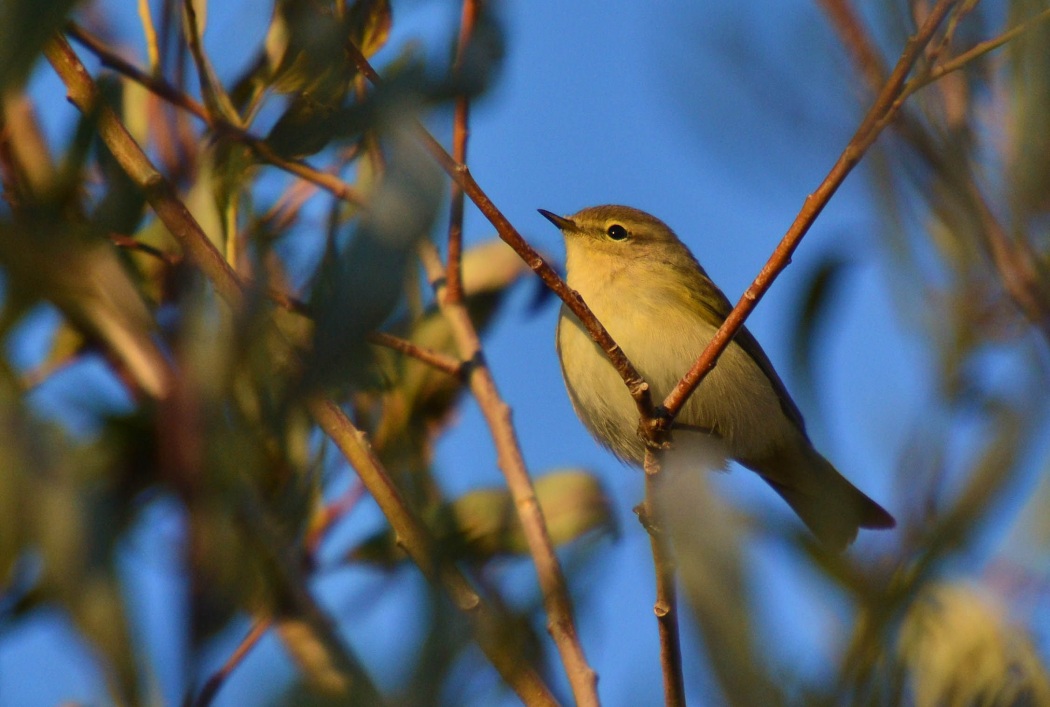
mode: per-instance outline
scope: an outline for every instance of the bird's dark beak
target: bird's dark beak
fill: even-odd
[[[571,219],[563,217],[543,209],[538,209],[539,213],[551,222],[558,228],[563,231],[573,231],[577,230],[577,224]]]

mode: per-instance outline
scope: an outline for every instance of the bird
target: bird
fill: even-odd
[[[540,208],[539,212],[561,230],[566,246],[566,284],[580,295],[650,387],[657,400],[663,399],[688,371],[733,308],[674,230],[661,220],[637,208],[601,204],[565,217]],[[757,473],[788,505],[823,545],[834,551],[842,551],[854,541],[860,528],[886,529],[895,527],[894,517],[845,478],[811,443],[802,414],[760,344],[747,328],[742,326],[708,375],[684,404],[669,430],[671,447],[696,434],[715,449],[721,463],[732,460]],[[557,325],[556,346],[565,385],[574,410],[590,433],[622,461],[640,467],[647,447],[639,434],[639,412],[620,375],[576,315],[563,303]]]

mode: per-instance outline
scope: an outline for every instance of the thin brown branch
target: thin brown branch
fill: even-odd
[[[305,543],[307,549],[312,555],[316,554],[322,542],[329,531],[354,508],[364,495],[365,488],[358,478],[343,495],[320,510],[320,517],[316,522],[311,524]]]
[[[976,209],[986,247],[1004,289],[1013,301],[1050,341],[1050,284],[1046,267],[1041,264],[1038,256],[1024,239],[1011,239],[988,205],[973,179],[968,182],[969,195]]]
[[[215,133],[232,139],[249,147],[259,158],[273,166],[319,186],[340,199],[360,206],[365,200],[356,188],[332,174],[314,168],[304,162],[286,159],[275,153],[264,140],[227,121],[223,117],[211,114],[205,106],[159,76],[153,76],[144,72],[125,60],[113,51],[103,42],[74,23],[68,23],[66,29],[68,34],[98,58],[103,65],[139,84],[153,93],[193,114]]]
[[[467,367],[464,363],[455,358],[434,350],[422,347],[408,340],[382,332],[373,332],[366,337],[371,343],[391,349],[412,357],[454,377],[462,377]]]
[[[666,476],[662,471],[657,452],[651,449],[646,451],[644,463],[645,479],[645,499],[639,510],[639,519],[649,532],[656,582],[656,601],[654,605],[654,613],[657,619],[660,644],[660,659],[662,671],[665,702],[666,707],[680,707],[686,705],[679,632],[676,583],[676,567],[665,529],[660,522],[664,515],[657,507],[658,486]]]
[[[448,240],[448,252],[446,294],[450,302],[457,303],[461,301],[463,296],[462,279],[462,247],[464,204],[464,194],[459,184],[453,181],[451,186]],[[460,95],[455,99],[453,129],[453,159],[460,164],[466,164],[466,152],[469,133],[469,99],[464,95]],[[466,50],[471,40],[479,9],[476,0],[463,0],[461,12],[461,21],[455,57],[452,70],[454,75],[461,72]]]
[[[490,370],[484,360],[478,335],[463,304],[450,302],[446,296],[445,273],[436,250],[430,242],[424,242],[420,249],[422,261],[442,312],[448,321],[462,358],[472,363],[466,380],[485,418],[497,450],[497,463],[503,473],[515,504],[538,577],[548,619],[548,629],[558,649],[577,705],[597,705],[596,675],[587,662],[576,632],[572,604],[561,568],[520,449],[509,408],[500,395]]]
[[[577,292],[568,286],[551,266],[525,240],[476,182],[465,165],[455,160],[422,124],[417,124],[417,133],[424,146],[496,229],[498,234],[566,305],[579,319],[596,342],[601,346],[624,381],[637,406],[642,420],[651,421],[654,417],[650,388],[605,328],[597,319]],[[381,85],[382,79],[357,47],[347,42],[346,47],[359,71],[375,85]]]
[[[344,454],[384,513],[406,551],[428,578],[441,584],[459,609],[472,619],[479,645],[504,679],[526,704],[553,705],[557,702],[540,677],[516,651],[497,640],[498,633],[491,630],[503,617],[484,602],[456,566],[442,557],[431,534],[409,507],[370,448],[363,433],[354,426],[339,407],[330,400],[314,399],[307,402],[307,407],[316,421]],[[221,298],[231,307],[240,308],[243,297],[242,284],[161,174],[157,171],[112,110],[105,106],[97,107],[97,86],[63,37],[57,35],[45,46],[45,54],[66,87],[70,100],[84,113],[96,112],[100,137],[126,173],[142,190],[160,220],[176,238],[189,258],[212,283]],[[307,621],[320,621],[324,614],[302,586],[290,586]],[[318,635],[334,638],[337,648],[342,644],[323,621],[318,627]],[[335,652],[346,665],[356,664],[344,648]],[[296,575],[293,567],[283,567],[290,577]]]
[[[984,41],[975,45],[970,49],[952,58],[939,63],[932,67],[926,74],[918,80],[911,82],[904,92],[905,97],[948,74],[959,70],[976,60],[997,49],[1033,28],[1041,22],[1050,20],[1050,7],[995,37]]]
[[[946,164],[936,149],[928,131],[905,111],[901,111],[901,120],[895,123],[898,131],[947,182],[956,184],[968,197],[975,211],[974,217],[981,225],[980,231],[984,245],[1006,293],[1022,313],[1050,341],[1050,293],[1038,257],[1025,242],[1012,240],[996,217],[970,171]],[[867,60],[868,52],[865,47],[873,46],[872,40],[847,0],[820,0],[842,41],[851,51],[858,69],[873,90],[883,83],[884,70],[880,64],[874,64]],[[895,102],[895,107],[900,109],[904,100],[923,87],[997,48],[1043,21],[1050,19],[1050,10],[1045,10],[994,38],[978,44],[966,52],[943,62],[914,77],[904,86]]]
[[[170,266],[176,265],[181,261],[181,257],[175,254],[167,253],[161,249],[143,242],[130,236],[116,233],[110,233],[109,240],[116,246],[128,250],[134,250],[158,259]]]
[[[876,45],[856,14],[849,0],[817,0],[840,37],[843,44],[851,54],[858,71],[862,74],[869,86],[878,87],[883,84],[886,72],[882,58]]]
[[[348,460],[383,511],[395,532],[399,543],[430,580],[440,583],[446,590],[455,605],[472,620],[479,645],[507,683],[527,705],[557,705],[556,701],[542,680],[512,647],[505,645],[490,628],[502,619],[491,606],[484,602],[459,570],[452,564],[442,559],[429,532],[412,513],[389,478],[362,432],[353,426],[339,407],[329,400],[316,399],[307,403],[314,418]]]
[[[261,618],[254,621],[248,633],[226,661],[203,685],[197,697],[192,703],[193,707],[208,707],[212,702],[229,676],[243,661],[248,654],[258,643],[272,625],[272,618]]]
[[[789,263],[792,255],[822,210],[882,131],[892,120],[901,106],[897,100],[913,66],[945,17],[958,0],[938,0],[926,21],[907,42],[894,69],[855,133],[829,173],[813,193],[808,196],[795,220],[754,281],[748,288],[691,369],[665,399],[663,405],[670,417],[663,419],[668,422],[679,410],[704,377],[714,368],[718,359],[751,312],[779,274]]]

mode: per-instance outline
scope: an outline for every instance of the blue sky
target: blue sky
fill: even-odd
[[[733,302],[757,273],[808,194],[823,178],[859,120],[850,68],[814,3],[766,1],[754,3],[627,3],[512,0],[504,5],[507,59],[494,89],[473,108],[469,160],[474,177],[529,241],[560,262],[560,235],[535,209],[566,213],[600,203],[623,203],[652,212],[673,227]],[[793,390],[788,361],[792,316],[800,288],[823,254],[837,252],[856,261],[825,325],[830,333],[819,356],[816,400],[799,400],[815,443],[850,479],[893,512],[901,500],[892,476],[905,440],[932,395],[927,355],[915,333],[903,328],[899,298],[862,166],[835,198],[748,324]],[[615,500],[622,531],[572,577],[585,649],[599,675],[601,694],[609,705],[640,704],[660,692],[649,543],[629,509],[643,497],[641,473],[623,466],[591,440],[572,412],[562,386],[553,344],[557,308],[553,301],[533,312],[534,281],[517,288],[484,344],[498,384],[510,405],[531,473],[567,466],[587,467],[599,475]],[[759,543],[752,554],[757,628],[766,644],[798,643],[807,650],[772,650],[780,664],[815,678],[827,669],[827,651],[848,632],[840,601],[776,544]],[[69,625],[50,613],[0,638],[0,704],[53,704],[60,700],[102,701],[104,693],[84,646],[70,641]],[[383,631],[394,615],[411,611],[422,590],[417,570],[408,566],[389,575],[366,569],[336,571],[317,583],[327,607],[345,620],[351,645],[381,648],[361,657],[387,689],[396,686],[411,646],[401,633]],[[177,701],[185,666],[173,662],[179,635],[159,614],[184,611],[165,514],[158,508],[127,549],[129,600],[145,641],[162,644],[152,659],[160,695]],[[469,398],[439,447],[435,468],[450,496],[501,480],[481,415]],[[265,29],[267,18],[254,2],[212,2],[205,41],[223,77],[230,78]],[[291,679],[293,670],[271,637],[258,647],[225,687],[216,704],[249,704],[273,694],[266,680]],[[394,46],[419,35],[438,56],[457,17],[457,3],[396,2]],[[789,519],[790,513],[756,476],[739,469],[714,481],[726,502]],[[57,136],[74,116],[45,65],[32,86]],[[694,630],[686,627],[686,684],[699,705],[712,688]],[[503,586],[529,598],[534,575],[525,563],[505,562],[493,570]],[[356,512],[339,537],[360,537],[378,526],[379,514],[369,501]],[[465,227],[468,243],[490,238],[494,230],[469,206]],[[122,35],[138,42],[137,20],[131,4],[112,1],[104,7],[126,7]],[[37,396],[40,407],[57,406],[71,392],[58,386]],[[854,551],[869,554],[891,539],[866,532]],[[240,628],[215,649],[214,660],[222,661],[239,638]],[[479,686],[468,702],[490,705],[494,694]],[[33,690],[10,687],[17,675]]]

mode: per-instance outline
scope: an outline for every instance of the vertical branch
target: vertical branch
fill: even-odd
[[[597,705],[596,676],[586,660],[576,632],[571,601],[561,568],[530,478],[528,474],[512,422],[510,408],[501,398],[490,370],[485,363],[477,333],[463,304],[449,302],[443,284],[445,274],[434,246],[426,241],[421,248],[421,257],[429,279],[435,288],[438,304],[449,323],[463,360],[470,361],[468,384],[480,407],[490,430],[497,450],[497,462],[508,484],[538,576],[548,620],[548,629],[562,659],[577,705]]]
[[[649,532],[656,582],[656,599],[654,610],[657,619],[660,644],[660,659],[662,671],[665,702],[666,707],[680,707],[686,705],[678,622],[676,583],[676,567],[668,540],[666,528],[661,525],[664,516],[659,508],[659,485],[664,477],[657,454],[651,449],[647,449],[644,462],[645,482],[645,500],[638,510],[639,519]]]
[[[158,75],[160,71],[160,54],[156,30],[154,25],[148,0],[138,0],[138,12],[142,26],[146,47],[149,66],[152,74]]]
[[[417,133],[424,147],[441,167],[460,187],[497,231],[499,237],[511,247],[533,271],[565,304],[579,319],[592,337],[605,352],[613,366],[624,381],[642,419],[646,421],[645,430],[650,428],[654,413],[649,386],[577,292],[569,287],[557,273],[520,234],[471,175],[468,168],[455,160],[421,123],[417,123]],[[346,44],[346,49],[362,74],[375,85],[381,85],[382,79],[357,47],[351,42]]]
[[[352,425],[341,409],[329,399],[311,399],[305,405],[317,423],[335,443],[383,511],[402,546],[427,577],[444,588],[456,606],[471,619],[477,641],[498,672],[526,704],[553,705],[557,702],[541,678],[513,647],[502,644],[494,630],[504,618],[477,594],[470,582],[454,564],[442,558],[428,529],[408,506],[371,449],[363,433]],[[98,89],[82,63],[62,37],[57,35],[45,45],[45,55],[65,85],[70,99],[84,114],[97,110],[99,135],[127,175],[142,190],[158,218],[174,236],[190,260],[208,278],[219,295],[230,307],[238,308],[244,299],[242,283],[164,178],[134,140],[115,113],[106,106],[98,107]],[[356,662],[325,619],[325,615],[304,586],[297,584],[299,572],[284,561],[287,548],[273,547],[278,567],[287,574],[290,585],[285,588],[294,596],[304,619],[316,625],[318,635],[330,638],[333,650],[342,664],[356,666]]]
[[[451,182],[450,219],[448,237],[448,253],[446,295],[451,302],[456,303],[461,301],[463,296],[462,279],[462,242],[464,207],[464,192],[456,181]],[[461,94],[455,99],[453,131],[453,159],[460,164],[466,164],[466,151],[469,132],[468,126],[469,102],[465,95]],[[453,69],[454,77],[461,73],[467,47],[472,38],[473,31],[478,13],[478,4],[476,0],[463,0],[459,35]]]

